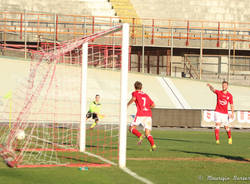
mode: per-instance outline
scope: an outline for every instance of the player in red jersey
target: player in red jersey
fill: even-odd
[[[144,128],[145,134],[147,138],[150,143],[151,147],[151,151],[155,151],[156,149],[156,145],[154,144],[154,140],[151,134],[152,126],[152,115],[151,108],[155,107],[155,105],[154,103],[148,95],[142,91],[141,92],[142,87],[142,83],[138,81],[137,80],[134,84],[135,91],[132,93],[132,97],[128,103],[127,106],[128,106],[134,102],[135,102],[137,109],[137,113],[134,119],[129,128],[130,131],[139,138],[139,140],[138,144],[142,144],[141,143],[144,137],[144,136],[135,128],[141,124]]]
[[[228,89],[228,83],[227,81],[223,81],[222,84],[222,90],[216,90],[212,85],[208,84],[207,85],[213,93],[214,92],[217,96],[217,103],[214,116],[216,126],[215,128],[215,132],[216,144],[220,144],[219,137],[219,129],[222,124],[227,132],[228,138],[228,144],[232,144],[231,129],[230,131],[229,124],[229,118],[233,119],[234,117],[234,113],[233,96],[227,91]],[[228,103],[230,103],[232,114],[228,114]]]

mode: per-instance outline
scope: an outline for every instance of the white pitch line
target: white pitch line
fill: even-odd
[[[131,176],[137,179],[138,180],[139,180],[144,183],[147,184],[152,184],[154,183],[149,180],[136,174],[136,173],[125,167],[126,168],[121,168],[122,170]]]
[[[117,166],[117,164],[100,156],[93,154],[89,152],[84,151],[83,153],[87,154],[88,155],[99,159],[107,163],[112,165]]]
[[[120,169],[136,179],[146,184],[153,184],[153,182],[152,182],[147,179],[136,174],[136,173],[125,167],[126,168],[120,168]],[[105,162],[114,166],[117,166],[117,164],[100,156],[94,154],[89,152],[84,151],[83,153],[87,154],[88,155],[99,159]],[[48,142],[52,142],[44,139],[43,139],[41,140]],[[58,146],[65,147],[67,146],[62,145],[58,145]],[[34,136],[30,136],[33,137],[34,139]],[[38,138],[37,136],[36,138]]]
[[[120,168],[120,169],[136,179],[146,184],[153,184],[152,182],[147,179],[140,176],[136,174],[136,173],[125,167],[126,168]],[[114,166],[117,166],[117,164],[100,156],[96,155],[92,153],[86,152],[86,151],[82,153],[84,153],[88,155],[99,159],[105,162]]]

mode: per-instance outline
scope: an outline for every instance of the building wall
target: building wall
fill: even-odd
[[[250,22],[250,13],[249,11],[250,5],[248,0],[188,0],[144,0],[142,4],[140,0],[131,0],[131,1],[136,9],[138,14],[142,17],[167,18],[165,19],[185,19],[198,20],[221,21],[233,21],[246,22]]]
[[[250,13],[249,11],[250,5],[248,0],[179,0],[143,0],[143,4],[141,0],[131,0],[131,1],[140,17],[158,18],[173,19],[181,19],[219,21],[229,21],[250,22]],[[112,9],[111,4],[106,0],[56,0],[52,1],[48,0],[17,0],[0,0],[0,9],[4,10],[13,11],[20,11],[25,10],[41,12],[56,13],[68,14],[95,15],[103,16],[107,15],[114,16],[115,12]]]
[[[13,0],[1,0],[0,3],[0,8],[1,10],[12,11],[22,11],[27,10],[25,11],[44,12],[48,13],[67,14],[76,15],[105,16],[114,16],[115,13],[111,6],[111,4],[106,0],[93,0],[95,1],[87,0],[52,0],[54,1],[46,0],[17,0],[19,1]]]

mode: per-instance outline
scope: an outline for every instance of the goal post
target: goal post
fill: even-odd
[[[120,112],[120,128],[119,147],[120,147],[119,152],[119,165],[121,168],[126,167],[126,154],[127,134],[127,101],[128,81],[128,69],[129,43],[129,25],[127,24],[123,24],[122,35],[122,57],[121,76],[121,83]]]
[[[125,23],[125,24],[122,25],[122,55],[121,76],[121,81],[120,102],[120,127],[119,148],[119,166],[122,167],[126,167],[126,153],[127,131],[127,94],[128,72],[129,41],[129,25]],[[88,56],[87,58],[88,52],[88,43],[84,43],[82,49],[82,54],[83,52],[82,59],[83,63],[82,64],[82,92],[81,111],[82,117],[81,115],[80,136],[80,151],[84,152],[85,151],[86,141],[86,131],[85,133],[86,127],[85,114],[87,113],[87,109],[86,107],[87,105],[85,100],[87,97],[86,98],[87,84],[87,80]]]
[[[88,42],[87,42],[83,44],[82,49],[82,75],[81,92],[81,115],[80,132],[80,142],[79,140],[80,146],[80,151],[83,152],[85,151],[86,145],[86,121],[87,105],[86,101],[87,97],[87,77],[88,59]]]
[[[28,68],[27,73],[22,75],[22,80],[18,82],[16,90],[13,91],[12,99],[12,118],[8,119],[9,109],[7,105],[0,113],[0,154],[9,166],[14,167],[54,167],[59,166],[76,167],[80,166],[99,167],[104,167],[112,165],[118,165],[122,168],[126,167],[127,118],[127,103],[129,52],[129,24],[123,24],[111,28],[101,27],[102,31],[85,37],[58,43],[45,49],[43,48],[32,53],[32,59],[30,62],[26,61],[23,67]],[[94,95],[101,93],[101,104],[104,116],[98,115],[98,123],[95,128],[91,128],[91,124],[96,120],[94,116],[86,120],[86,115],[88,111],[88,105],[92,103]],[[9,121],[11,121],[11,127],[9,127]],[[24,71],[21,67],[20,70]]]

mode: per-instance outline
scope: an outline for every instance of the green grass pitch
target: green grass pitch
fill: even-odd
[[[232,134],[233,138],[233,145],[227,145],[227,134],[222,130],[220,135],[221,145],[215,145],[213,130],[204,131],[194,130],[164,130],[154,129],[152,134],[159,149],[155,152],[149,152],[149,142],[145,139],[140,147],[137,144],[137,138],[128,132],[127,161],[127,167],[141,176],[146,178],[154,183],[171,184],[181,184],[220,183],[241,184],[250,183],[250,132],[241,132],[233,130]],[[91,168],[87,171],[79,171],[78,168],[67,168],[63,167],[51,168],[8,168],[1,160],[0,167],[0,184],[36,184],[45,183],[62,184],[60,183],[75,184],[81,183],[88,184],[115,184],[142,183],[122,171],[118,167],[100,168]],[[224,179],[225,181],[220,181]]]

